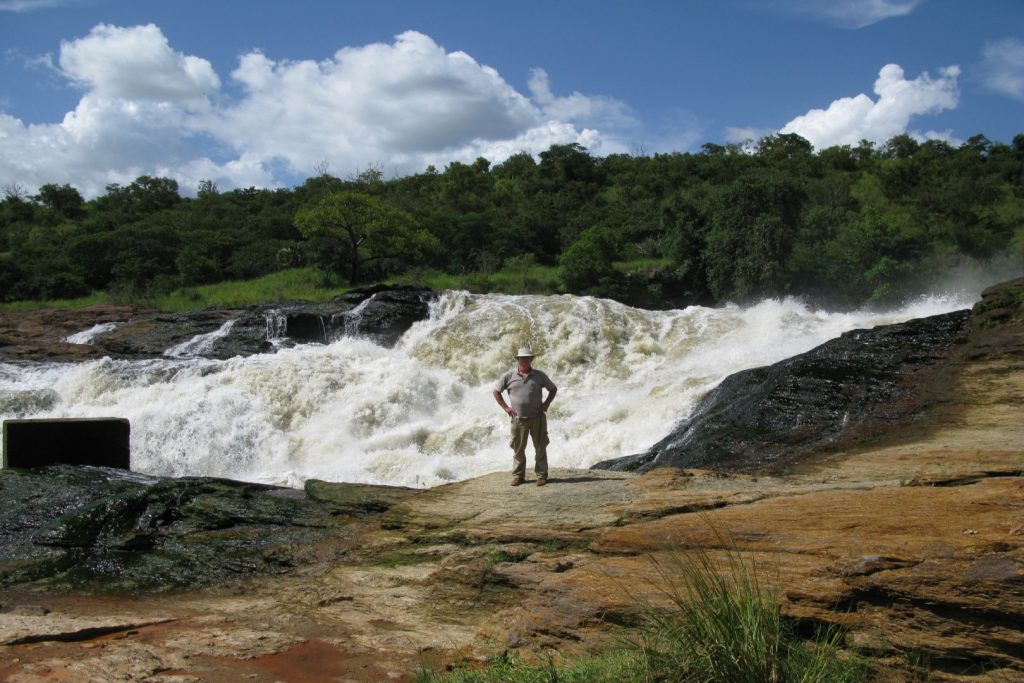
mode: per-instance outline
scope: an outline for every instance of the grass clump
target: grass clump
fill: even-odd
[[[864,680],[867,666],[861,659],[841,656],[838,630],[825,630],[809,640],[798,637],[794,623],[782,616],[778,592],[762,584],[754,561],[743,557],[727,539],[722,539],[729,549],[718,562],[704,548],[673,554],[664,562],[654,561],[659,579],[658,588],[668,606],[647,609],[643,627],[631,645],[641,654],[645,669],[643,681],[715,681],[743,683],[826,681],[840,683]]]

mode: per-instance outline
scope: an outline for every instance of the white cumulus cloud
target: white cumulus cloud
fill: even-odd
[[[825,109],[814,109],[788,122],[779,132],[798,134],[807,139],[818,149],[836,145],[854,145],[863,139],[883,143],[895,135],[907,133],[911,117],[955,108],[959,103],[958,78],[961,69],[955,65],[939,69],[937,79],[925,73],[912,80],[907,80],[902,68],[894,64],[887,64],[881,70],[873,88],[878,99],[873,99],[865,94],[835,100]]]
[[[990,90],[1024,101],[1024,41],[1014,38],[1009,38],[986,44],[982,52],[983,60],[984,83]]]
[[[547,72],[540,68],[535,68],[531,72],[528,84],[534,102],[538,104],[548,119],[568,121],[578,124],[587,124],[620,129],[635,128],[639,123],[627,105],[613,98],[601,96],[587,96],[575,91],[568,96],[560,97],[553,94]]]
[[[319,61],[276,62],[257,52],[244,55],[232,76],[247,93],[241,102],[220,112],[212,132],[236,148],[250,150],[267,158],[282,157],[297,171],[310,171],[317,162],[325,159],[343,166],[361,165],[398,154],[409,156],[440,150],[461,148],[475,140],[506,140],[544,122],[535,106],[511,87],[493,69],[480,65],[464,52],[447,52],[424,34],[409,31],[398,36],[393,44],[377,44],[340,50],[330,59]]]
[[[220,81],[209,62],[198,57],[180,54],[171,49],[166,38],[158,27],[152,24],[129,28],[100,24],[92,29],[87,37],[62,43],[59,62],[62,72],[69,78],[96,95],[134,100],[151,100],[185,104],[201,101],[209,94],[220,87]]]
[[[233,97],[221,89],[222,81],[207,59],[175,51],[157,25],[122,27],[100,24],[84,37],[61,43],[58,72],[83,91],[79,104],[59,122],[29,125],[0,111],[0,141],[6,152],[0,159],[0,184],[17,183],[33,188],[48,182],[71,183],[90,196],[101,193],[109,182],[127,182],[142,174],[175,177],[185,191],[193,190],[201,179],[210,178],[223,188],[284,185],[312,172],[324,162],[340,176],[372,164],[398,175],[483,156],[497,162],[523,149],[537,154],[553,144],[580,143],[600,155],[627,149],[614,130],[634,124],[627,106],[608,97],[555,96],[545,73],[537,69],[531,76],[530,96],[519,93],[494,70],[461,51],[448,51],[425,34],[408,30],[391,42],[344,48],[321,61],[273,59],[258,51],[242,54],[230,77],[239,94]]]

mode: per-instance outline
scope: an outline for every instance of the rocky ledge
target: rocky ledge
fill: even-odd
[[[875,680],[1021,680],[1024,674],[1024,437],[1024,279],[988,290],[963,324],[947,321],[954,342],[909,373],[871,393],[857,375],[827,386],[902,408],[871,413],[852,438],[834,435],[797,442],[801,457],[788,457],[771,438],[740,453],[740,460],[767,471],[741,472],[726,460],[725,469],[661,467],[644,472],[554,470],[548,486],[509,487],[506,472],[421,491],[310,482],[304,493],[216,480],[124,480],[104,471],[4,472],[0,482],[5,514],[0,541],[4,584],[0,596],[0,678],[15,681],[413,680],[420,668],[467,665],[511,651],[539,659],[569,657],[615,645],[648,606],[663,600],[664,571],[691,548],[703,548],[714,558],[735,551],[753,559],[764,582],[778,589],[786,615],[808,629],[828,623],[842,627],[845,646],[871,658]],[[893,344],[893,331],[881,331],[881,344]],[[61,495],[39,495],[56,482]],[[801,386],[779,378],[774,386]]]
[[[429,316],[429,303],[437,296],[429,289],[411,285],[377,285],[351,290],[325,303],[293,302],[250,306],[245,308],[209,308],[178,314],[131,306],[99,305],[71,311],[57,310],[0,313],[0,360],[36,360],[71,361],[108,356],[117,358],[190,357],[229,358],[233,356],[272,352],[283,346],[312,342],[325,343],[341,336],[361,336],[390,347],[416,322]]]
[[[698,403],[691,415],[645,453],[597,463],[596,469],[643,472],[659,467],[704,467],[722,471],[755,473],[781,470],[810,454],[853,449],[878,437],[891,437],[896,430],[914,430],[918,416],[937,405],[952,400],[954,372],[967,358],[983,356],[1001,324],[1019,318],[1021,308],[1014,294],[1024,289],[1024,278],[988,289],[973,311],[966,310],[871,329],[850,331],[808,352],[769,366],[751,369],[730,376]],[[1015,342],[1000,339],[1008,350]]]

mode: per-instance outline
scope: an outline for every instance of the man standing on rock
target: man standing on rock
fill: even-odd
[[[493,395],[497,403],[511,418],[511,440],[510,445],[514,452],[512,486],[517,486],[524,482],[526,467],[526,449],[528,436],[532,441],[535,451],[535,461],[536,485],[541,486],[546,485],[548,472],[546,448],[549,441],[547,430],[546,413],[557,392],[557,387],[546,374],[532,367],[533,353],[530,348],[522,347],[516,355],[517,367],[504,374],[494,387]],[[509,395],[509,406],[501,394],[506,391]],[[548,391],[546,398],[542,400],[542,388]]]

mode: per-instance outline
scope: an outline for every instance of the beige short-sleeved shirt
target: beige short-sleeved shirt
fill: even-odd
[[[550,392],[556,391],[556,386],[546,374],[534,367],[525,378],[520,375],[516,367],[503,375],[493,388],[500,393],[507,391],[509,396],[509,403],[518,416],[526,418],[536,417],[542,413],[541,407],[543,402],[542,389],[546,389]]]

